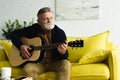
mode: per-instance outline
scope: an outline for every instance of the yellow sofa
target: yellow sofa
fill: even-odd
[[[108,39],[110,32],[108,31],[104,31],[106,32],[99,33],[92,36],[86,37],[71,37],[67,36],[68,43],[69,41],[80,40],[80,39],[84,40],[84,46],[82,47],[68,47],[69,57],[70,63],[71,61],[72,67],[70,76],[70,80],[120,80],[119,75],[118,77],[119,72],[118,65],[118,53],[120,53],[120,49],[115,49],[113,43],[108,41]],[[9,56],[12,44],[10,41],[0,40],[1,49],[0,50],[0,68],[8,66],[12,67],[12,73],[12,77],[17,78],[18,78],[25,75],[23,73],[21,68],[19,67],[13,67],[10,65],[9,60]],[[40,75],[41,80],[55,80],[56,74],[55,72],[47,72]],[[1,71],[0,73],[1,75]]]

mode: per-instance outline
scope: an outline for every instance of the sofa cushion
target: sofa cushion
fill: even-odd
[[[17,78],[25,76],[25,75],[21,68],[17,67],[12,67],[12,76],[13,78]]]
[[[109,50],[97,50],[95,51],[90,51],[81,57],[79,61],[79,64],[84,64],[97,63],[101,62],[107,59],[110,52],[111,54],[111,51]]]
[[[6,54],[8,59],[9,59],[10,52],[12,44],[10,41],[2,40],[1,39],[0,43],[5,51]]]
[[[103,63],[89,64],[80,65],[76,63],[72,63],[71,78],[71,79],[75,78],[79,78],[79,80],[109,80],[110,76],[110,74],[109,67],[105,64]],[[76,80],[78,79],[73,79]]]
[[[8,61],[9,60],[3,60],[5,61],[0,61],[0,69],[3,67],[9,67],[10,65]],[[1,74],[1,70],[0,72]]]
[[[83,55],[88,52],[91,51],[93,51],[103,49],[107,49],[107,45],[109,33],[109,31],[104,31],[106,32],[99,33],[95,35],[87,37],[70,37],[68,36],[67,38],[68,42],[71,41],[76,40],[80,40],[80,39],[84,40],[84,47],[83,47],[77,48],[79,47],[76,48],[68,47],[69,56],[69,60],[72,62],[78,62],[79,60],[82,56]]]

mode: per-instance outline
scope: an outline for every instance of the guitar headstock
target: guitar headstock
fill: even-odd
[[[84,43],[84,41],[82,40],[74,40],[76,41],[72,41],[68,42],[68,46],[73,47],[83,47]]]

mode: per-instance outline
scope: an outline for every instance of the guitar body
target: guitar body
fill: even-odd
[[[12,45],[12,48],[10,54],[10,64],[15,67],[20,65],[28,61],[36,61],[40,56],[40,50],[35,50],[32,52],[32,56],[28,59],[24,59],[20,56],[20,52],[19,49],[17,49],[15,45]],[[41,44],[41,39],[38,37],[37,37],[30,39],[24,37],[21,39],[23,43],[29,46],[33,45],[34,46],[40,46]]]

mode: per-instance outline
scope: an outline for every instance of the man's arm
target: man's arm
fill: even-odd
[[[21,40],[22,37],[26,37],[29,38],[35,37],[37,34],[35,30],[34,26],[29,26],[31,27],[28,27],[21,29],[13,31],[10,35],[10,38],[13,44],[14,44],[19,50],[22,44],[23,46],[23,42]]]

